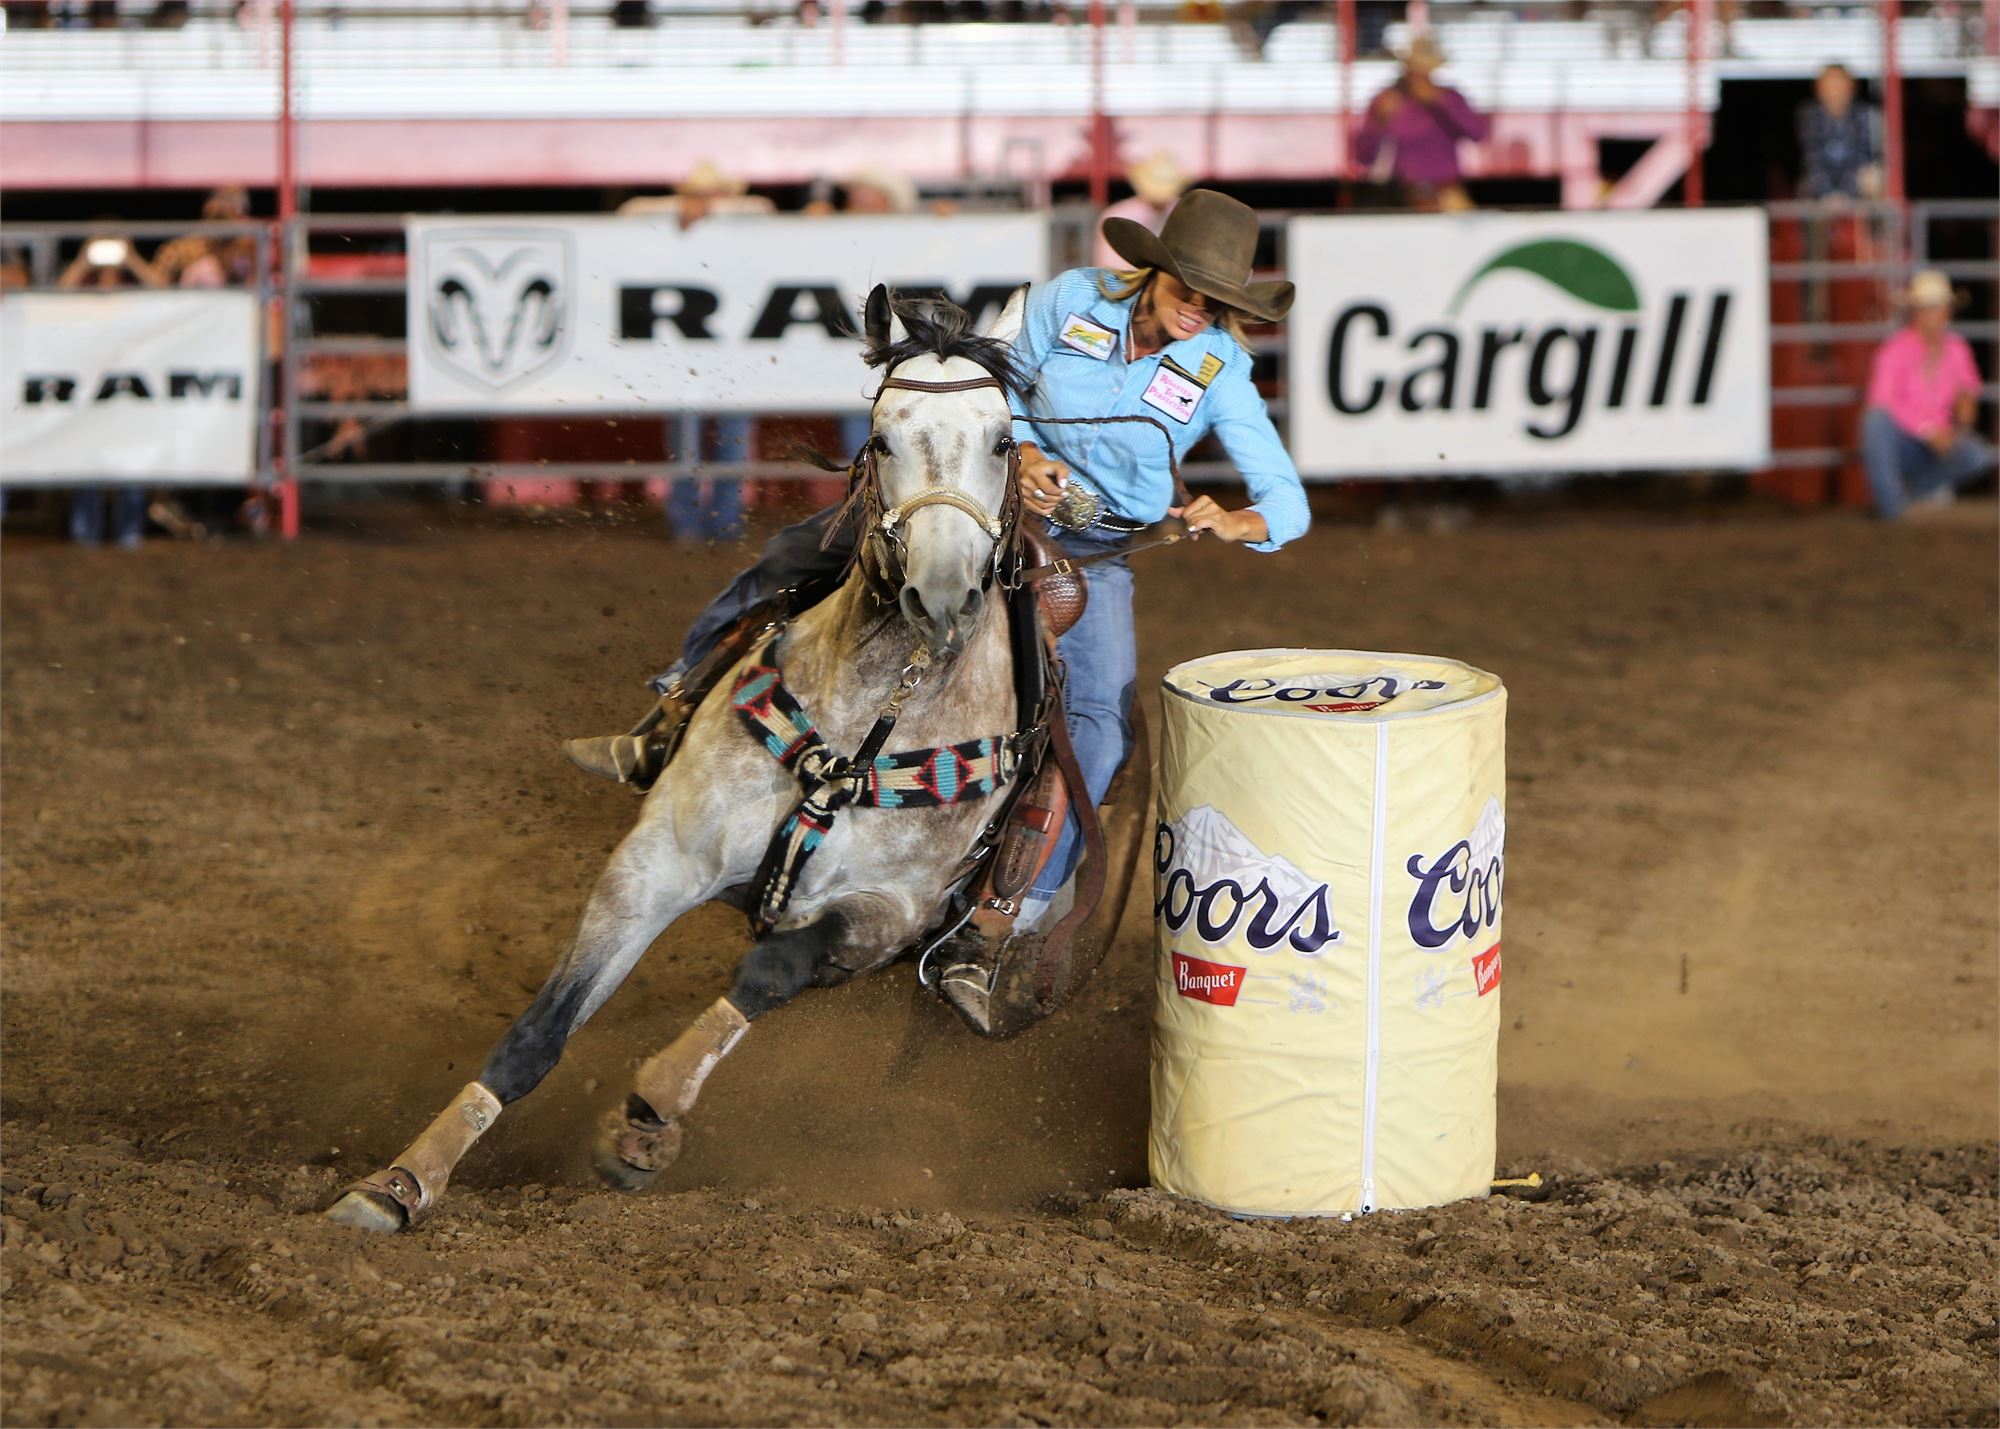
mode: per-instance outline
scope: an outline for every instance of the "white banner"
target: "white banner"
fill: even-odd
[[[878,281],[906,291],[942,289],[986,323],[1016,285],[1045,276],[1048,234],[1042,216],[834,217],[714,215],[683,231],[672,216],[536,219],[413,219],[409,226],[409,369],[411,401],[420,409],[476,412],[559,409],[629,410],[848,411],[863,409],[875,383],[853,336],[860,302]]]
[[[1299,295],[1289,320],[1291,446],[1296,462],[1311,475],[1471,475],[1484,473],[1759,467],[1769,459],[1770,439],[1767,232],[1763,215],[1751,209],[1698,212],[1490,214],[1296,218],[1289,223],[1286,253]]]
[[[0,481],[10,484],[112,480],[162,481],[177,484],[242,484],[254,478],[260,383],[256,297],[246,291],[117,291],[13,294],[0,298]]]

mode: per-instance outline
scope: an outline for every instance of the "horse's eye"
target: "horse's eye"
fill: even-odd
[[[1017,442],[1009,435],[1003,435],[998,440],[993,450],[993,455],[997,457],[1004,457],[1016,448]]]

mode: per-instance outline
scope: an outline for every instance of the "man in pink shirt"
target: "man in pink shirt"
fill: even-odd
[[[1978,411],[1980,380],[1968,342],[1948,329],[1954,294],[1944,273],[1927,269],[1914,276],[1907,295],[1910,323],[1884,343],[1876,354],[1861,431],[1863,457],[1879,516],[1888,521],[1898,517],[1910,499],[1970,484],[1995,467],[1995,448],[1972,430]]]

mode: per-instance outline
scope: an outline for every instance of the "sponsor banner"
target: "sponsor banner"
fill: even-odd
[[[1492,674],[1437,656],[1334,650],[1260,650],[1212,655],[1172,668],[1165,679],[1154,868],[1156,961],[1150,1161],[1156,1186],[1234,1211],[1255,1214],[1329,1214],[1434,1204],[1487,1191],[1493,1173],[1504,851],[1504,690]]]
[[[539,219],[413,219],[408,227],[410,400],[418,409],[472,411],[576,409],[631,410],[851,411],[864,409],[880,375],[863,365],[856,339],[858,306],[877,282],[908,292],[942,292],[973,311],[978,326],[992,320],[1015,286],[1046,276],[1047,226],[1039,215],[955,217],[712,216],[683,231],[672,216]]]
[[[1291,450],[1307,473],[1416,475],[1760,467],[1770,454],[1767,224],[1758,210],[1541,213],[1296,218],[1288,226],[1286,254],[1299,294],[1289,319]]]
[[[242,484],[255,478],[260,369],[255,295],[240,291],[116,291],[8,294],[0,303],[0,480],[10,484],[115,480]]]

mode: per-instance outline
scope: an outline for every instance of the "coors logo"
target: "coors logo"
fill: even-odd
[[[1503,854],[1505,823],[1498,797],[1488,797],[1470,836],[1461,840],[1429,864],[1421,854],[1410,856],[1406,868],[1417,884],[1408,908],[1407,921],[1412,940],[1421,948],[1437,949],[1459,936],[1472,937],[1495,926],[1501,914],[1504,861]]]
[[[1207,699],[1217,703],[1232,705],[1265,703],[1296,704],[1320,714],[1373,710],[1407,692],[1445,689],[1444,681],[1416,678],[1398,670],[1383,669],[1370,676],[1304,674],[1277,679],[1265,677],[1238,679],[1208,686]]]
[[[1240,932],[1254,951],[1267,954],[1286,947],[1310,956],[1342,938],[1332,911],[1330,889],[1282,857],[1265,854],[1224,815],[1212,806],[1199,806],[1174,823],[1157,825],[1155,858],[1157,882],[1156,914],[1174,934],[1191,929],[1200,942],[1214,948],[1230,942]]]

